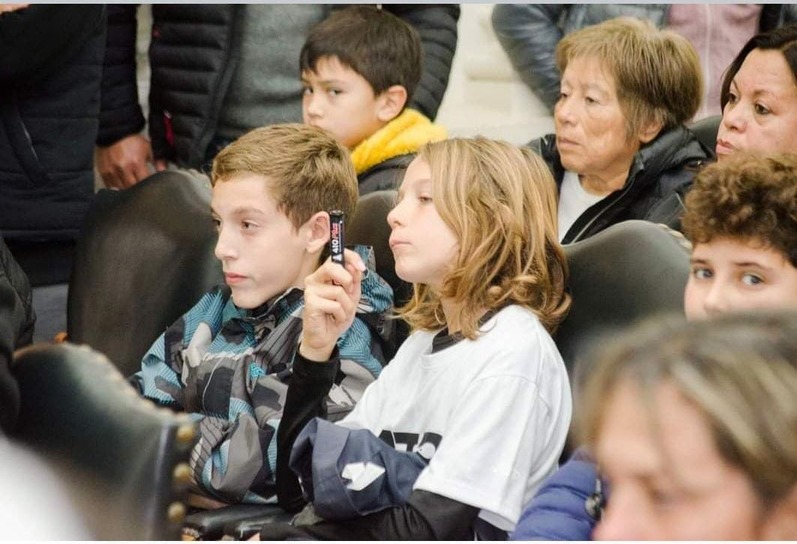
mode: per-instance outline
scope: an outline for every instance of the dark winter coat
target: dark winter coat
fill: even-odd
[[[0,165],[0,234],[8,241],[75,240],[94,194],[94,147],[97,134],[102,66],[105,44],[105,6],[101,5],[34,5],[0,16]]]
[[[701,166],[712,156],[711,151],[701,144],[690,130],[679,126],[661,134],[638,151],[634,157],[624,188],[612,193],[589,208],[579,217],[562,239],[562,243],[571,243],[591,236],[613,224],[632,219],[646,220],[665,224],[680,232],[680,220],[683,210],[683,199],[691,184],[694,176]],[[540,154],[550,169],[559,188],[565,174],[556,145],[555,134],[549,134],[528,144],[530,148]]]

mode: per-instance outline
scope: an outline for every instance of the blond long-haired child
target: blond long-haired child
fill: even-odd
[[[567,263],[557,240],[555,185],[544,163],[532,152],[506,143],[478,138],[451,140],[425,145],[406,171],[396,207],[388,214],[397,275],[414,284],[414,297],[400,312],[414,330],[382,374],[367,390],[353,412],[335,426],[349,430],[366,428],[372,441],[427,460],[405,501],[343,523],[326,519],[307,526],[267,524],[260,533],[263,540],[299,536],[327,539],[436,539],[501,538],[515,527],[522,507],[543,479],[555,470],[571,418],[571,395],[566,370],[551,335],[571,304],[565,289]],[[346,268],[327,262],[307,280],[304,333],[280,433],[280,447],[288,447],[314,411],[336,368],[335,341],[354,316],[363,266],[356,253],[346,252]],[[338,466],[348,467],[356,461],[377,466],[373,482],[377,486],[398,474],[398,462],[381,456],[363,460],[338,458]],[[353,504],[374,488],[357,475],[344,491]],[[291,473],[278,472],[278,486],[282,484],[281,504],[287,504],[285,494],[299,489],[285,485]],[[315,498],[326,491],[314,486]]]

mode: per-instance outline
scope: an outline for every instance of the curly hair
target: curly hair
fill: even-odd
[[[763,157],[740,151],[722,162],[709,165],[697,175],[685,201],[686,209],[682,219],[683,233],[693,244],[706,243],[713,239],[723,237],[752,241],[781,252],[797,268],[797,154],[774,154]]]
[[[565,290],[567,262],[557,236],[556,186],[550,172],[542,159],[530,150],[504,142],[479,137],[472,139],[453,139],[424,145],[417,156],[430,166],[435,206],[441,218],[458,237],[459,253],[445,279],[440,293],[433,293],[428,286],[415,284],[412,298],[399,312],[413,329],[436,330],[443,326],[441,298],[453,300],[461,310],[463,336],[472,339],[478,335],[479,319],[481,311],[497,309],[507,304],[517,304],[532,310],[549,333],[553,333],[570,308],[570,296]]]

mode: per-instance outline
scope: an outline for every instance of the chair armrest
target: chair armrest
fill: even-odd
[[[108,359],[90,347],[65,344],[39,344],[16,351],[12,371],[19,384],[21,400],[20,418],[14,437],[54,464],[68,483],[68,488],[91,530],[99,540],[169,540],[177,538],[186,509],[184,501],[192,475],[187,461],[196,438],[196,425],[187,415],[156,407],[153,403],[140,397]]]
[[[183,527],[182,540],[218,540],[225,534],[228,528],[232,531],[239,523],[251,520],[265,520],[261,524],[278,518],[284,521],[290,521],[291,515],[275,505],[236,504],[213,510],[207,510],[195,512],[186,516]]]
[[[292,519],[294,515],[280,509],[275,509],[273,512],[249,519],[236,522],[229,524],[224,527],[224,538],[227,538],[239,541],[248,539],[255,534],[259,532],[262,526],[271,523],[280,523],[278,522],[289,523]]]

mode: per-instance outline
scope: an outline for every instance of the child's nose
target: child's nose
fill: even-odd
[[[401,204],[399,202],[387,215],[387,221],[392,230],[395,227],[400,224],[400,208]]]
[[[214,249],[214,253],[217,259],[221,261],[228,260],[235,257],[236,253],[229,235],[224,229],[219,229],[218,238]]]
[[[713,315],[721,313],[727,310],[729,293],[728,293],[725,285],[719,281],[715,281],[708,289],[704,301],[704,309],[708,315]]]
[[[312,118],[316,118],[322,116],[322,108],[321,99],[318,94],[314,93],[306,99],[306,111],[308,115]]]

